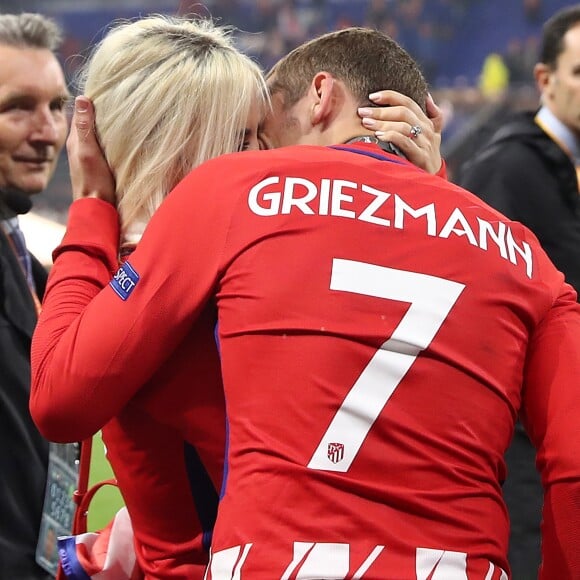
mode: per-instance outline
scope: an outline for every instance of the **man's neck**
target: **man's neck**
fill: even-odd
[[[387,153],[399,156],[405,159],[407,158],[402,151],[392,143],[383,141],[372,135],[363,135],[354,137],[344,142],[345,144],[360,143],[358,142],[366,143],[375,144]]]
[[[545,105],[541,107],[536,116],[536,121],[552,139],[558,143],[571,157],[577,165],[580,164],[580,141],[579,136],[566,125],[552,112],[550,108]]]

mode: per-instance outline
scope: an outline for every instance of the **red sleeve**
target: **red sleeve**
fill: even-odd
[[[166,425],[157,422],[134,405],[129,404],[121,411],[120,415],[107,424],[102,431],[107,453],[132,520],[135,537],[135,547],[140,568],[148,577],[179,578],[202,578],[209,554],[203,545],[203,532],[194,503],[184,460],[184,443],[181,435]]]
[[[109,281],[118,264],[117,253],[119,234],[118,215],[114,207],[108,203],[97,199],[81,199],[71,205],[66,233],[60,245],[53,252],[54,264],[50,272],[38,324],[33,337],[32,350],[32,376],[56,376],[61,373],[66,377],[66,368],[51,370],[49,354],[57,347],[59,338],[79,316],[91,301]],[[48,383],[46,390],[34,389],[34,378],[31,390],[30,408],[33,418],[44,435],[51,440],[60,440],[59,426],[50,424],[50,418],[54,405],[59,403],[60,394]],[[75,440],[83,439],[93,431],[80,434]],[[66,286],[67,292],[59,291]]]
[[[580,307],[576,300],[576,292],[569,286],[564,284],[551,309],[535,330],[531,342],[526,366],[522,415],[530,437],[537,450],[537,467],[541,474],[545,493],[542,531],[543,539],[542,543],[543,561],[540,578],[546,580],[580,577],[580,534],[578,526],[580,519]]]
[[[201,193],[196,207],[203,207],[203,211],[191,207],[194,197],[188,178],[168,196],[149,224],[138,247],[127,262],[136,274],[132,292],[123,299],[108,283],[117,248],[118,229],[116,210],[104,202],[92,199],[78,200],[71,208],[67,232],[62,244],[56,251],[56,257],[32,345],[32,379],[30,409],[35,422],[46,437],[56,441],[75,441],[84,439],[97,431],[122,408],[168,357],[183,338],[212,292],[221,255],[219,237],[226,234],[230,217],[219,205],[207,201],[221,196],[212,191],[225,182],[222,174],[217,178],[211,168],[197,169],[195,183]]]

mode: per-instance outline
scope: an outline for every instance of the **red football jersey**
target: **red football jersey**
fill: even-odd
[[[109,458],[131,518],[138,564],[145,577],[157,580],[202,580],[208,560],[208,553],[222,479],[225,444],[225,412],[219,362],[214,336],[215,320],[213,308],[208,308],[196,322],[188,336],[153,377],[125,407],[101,430]]]
[[[106,265],[112,239],[101,242],[103,223],[115,223],[115,210],[105,203],[90,198],[73,203],[68,231],[59,249],[33,345],[32,414],[47,436],[69,438],[78,430],[95,430],[124,406],[182,343],[208,300],[215,296],[219,315],[219,341],[229,430],[225,490],[214,532],[208,578],[498,579],[508,577],[507,548],[508,520],[500,489],[506,472],[503,457],[520,411],[536,447],[546,493],[543,579],[564,578],[580,573],[580,547],[575,530],[580,511],[580,431],[576,427],[580,411],[580,312],[575,293],[545,255],[530,230],[508,220],[466,191],[369,145],[329,147],[304,146],[227,156],[197,168],[169,195],[151,221],[136,251],[80,316],[63,314],[62,304],[91,282],[74,274],[77,260]]]

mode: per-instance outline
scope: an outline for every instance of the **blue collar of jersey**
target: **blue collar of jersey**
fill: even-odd
[[[403,160],[393,159],[393,158],[384,154],[348,146],[349,145],[334,145],[329,148],[347,151],[354,153],[371,157],[380,160],[402,165],[406,164]],[[394,152],[392,155],[396,155]]]

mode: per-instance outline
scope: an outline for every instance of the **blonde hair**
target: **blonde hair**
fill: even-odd
[[[122,238],[139,237],[144,227],[169,191],[189,172],[204,161],[240,149],[251,105],[265,106],[268,101],[268,93],[260,68],[250,59],[235,48],[231,39],[231,29],[216,26],[209,20],[188,20],[176,17],[153,15],[133,22],[117,24],[100,43],[85,67],[83,92],[95,104],[96,128],[104,153],[116,179],[118,206],[121,222]]]

